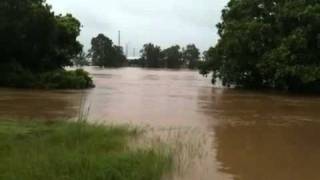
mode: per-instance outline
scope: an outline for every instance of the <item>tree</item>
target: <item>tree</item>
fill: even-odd
[[[162,55],[163,61],[164,61],[166,66],[164,67],[171,68],[180,68],[183,62],[182,59],[182,53],[180,51],[180,46],[176,45],[168,48],[162,51]]]
[[[64,15],[55,15],[45,0],[1,0],[0,5],[0,47],[1,51],[0,56],[0,86],[16,87],[21,88],[87,88],[93,86],[92,80],[87,72],[81,71],[68,71],[64,70],[64,66],[72,65],[72,61],[82,50],[82,45],[77,41],[81,28],[81,23],[70,14]]]
[[[294,0],[290,1],[278,0],[231,0],[222,12],[222,22],[217,25],[220,39],[216,46],[210,50],[209,59],[206,66],[202,66],[203,72],[213,71],[213,79],[220,78],[225,84],[252,88],[269,87],[278,89],[295,90],[320,89],[320,61],[319,40],[320,18],[320,3],[316,0]]]
[[[87,57],[86,53],[82,52],[74,58],[73,58],[72,62],[73,60],[73,65],[82,67],[83,66],[88,66],[90,64],[88,60],[87,61]]]
[[[164,66],[164,63],[162,62],[161,55],[161,48],[158,46],[153,45],[155,44],[149,43],[144,45],[142,51],[141,49],[141,53],[142,55],[141,60],[143,67],[154,68],[159,68]]]
[[[199,49],[193,44],[189,44],[191,45],[187,45],[186,49],[183,50],[183,55],[182,53],[184,63],[186,64],[189,69],[194,69],[198,67],[198,64],[200,56],[200,53]]]
[[[113,47],[115,51],[114,58],[115,56],[116,63],[118,67],[121,66],[127,65],[128,60],[127,59],[123,52],[124,52],[122,47],[120,46],[118,46],[114,45]]]
[[[123,52],[122,48],[114,45],[113,44],[112,40],[102,34],[99,34],[98,36],[92,39],[91,43],[92,47],[89,51],[89,55],[92,59],[92,64],[96,66],[105,67],[122,67],[126,60],[126,58],[123,54]]]
[[[51,6],[47,5],[44,0],[2,0],[0,3],[0,47],[1,51],[0,58],[0,66],[7,67],[21,66],[21,68],[29,70],[33,72],[43,72],[51,70],[60,69],[64,66],[71,64],[71,59],[81,52],[83,46],[76,40],[80,33],[80,22],[71,15],[69,13],[65,16],[60,15],[56,16],[51,10]]]
[[[57,28],[57,32],[59,35],[56,44],[57,44],[55,48],[57,52],[56,52],[51,56],[55,57],[56,61],[61,64],[60,68],[66,65],[71,65],[71,60],[76,57],[83,52],[82,49],[83,49],[83,45],[78,41],[77,42],[77,38],[80,34],[81,30],[81,23],[75,18],[70,14],[65,15],[67,16],[56,16],[58,29]]]

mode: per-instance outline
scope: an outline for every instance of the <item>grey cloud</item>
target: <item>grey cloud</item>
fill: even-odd
[[[65,13],[70,12],[82,22],[83,26],[80,41],[84,44],[86,49],[90,48],[90,42],[91,38],[99,33],[103,33],[112,39],[117,43],[117,31],[122,30],[122,45],[129,44],[132,53],[132,48],[140,49],[144,43],[152,42],[159,45],[163,48],[176,44],[183,46],[190,43],[194,43],[203,51],[215,44],[218,38],[216,33],[215,24],[220,21],[220,13],[222,9],[226,4],[227,0],[145,0],[47,0],[53,7],[54,11],[58,13]]]

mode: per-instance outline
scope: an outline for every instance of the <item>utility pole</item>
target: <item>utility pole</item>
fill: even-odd
[[[118,45],[120,48],[121,44],[121,31],[119,29],[118,34]]]

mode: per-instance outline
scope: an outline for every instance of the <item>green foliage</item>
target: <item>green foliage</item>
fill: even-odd
[[[180,51],[180,46],[176,45],[177,46],[173,46],[166,49],[161,52],[162,54],[162,56],[167,68],[172,68],[174,69],[179,68],[181,67],[183,63],[182,58],[182,53]]]
[[[319,91],[320,75],[320,53],[319,49],[320,40],[319,36],[320,22],[320,5],[318,1],[314,0],[294,0],[290,1],[278,0],[269,1],[265,0],[231,0],[222,12],[222,22],[217,25],[219,34],[221,38],[216,46],[207,52],[207,62],[201,66],[202,73],[206,74],[213,70],[213,79],[220,78],[227,85],[233,85],[245,87],[256,88],[264,87],[297,91],[312,90]]]
[[[15,87],[20,88],[24,88],[32,86],[34,86],[35,78],[33,74],[30,70],[26,70],[22,67],[20,63],[13,61],[11,62],[3,63],[0,67],[0,86]]]
[[[147,44],[146,43],[141,51],[142,56],[140,60],[140,62],[135,62],[135,64],[142,64],[142,67],[155,68],[170,68],[174,69],[183,67],[184,66],[189,67],[187,68],[193,69],[197,67],[200,53],[199,52],[195,45],[188,45],[186,49],[180,50],[180,46],[176,45],[168,48],[164,50],[161,50],[161,48],[151,43]]]
[[[0,3],[0,47],[1,51],[0,58],[0,67],[4,64],[14,62],[20,64],[25,69],[27,69],[32,72],[43,72],[58,69],[71,64],[71,59],[81,52],[83,46],[76,40],[80,32],[80,22],[69,14],[65,16],[60,15],[56,16],[53,13],[50,6],[46,4],[44,0],[2,0]]]
[[[81,69],[73,71],[67,71],[62,69],[40,73],[34,73],[26,69],[23,69],[20,64],[16,63],[17,64],[11,64],[11,67],[7,66],[4,66],[8,68],[4,69],[0,68],[0,86],[12,87],[17,88],[26,88],[49,89],[81,89],[94,87],[93,82],[91,78],[88,73]],[[6,69],[11,69],[9,71]]]
[[[64,16],[60,15],[56,15],[51,11],[51,7],[42,0],[2,0],[0,3],[0,47],[1,51],[0,56],[0,86],[5,86],[23,88],[81,88],[92,87],[92,81],[88,74],[81,71],[71,72],[64,71],[63,66],[72,65],[71,59],[76,58],[82,51],[82,45],[76,40],[80,33],[80,29],[81,25],[79,21],[70,14]]]
[[[198,66],[199,65],[200,53],[199,49],[193,44],[189,44],[191,45],[187,45],[186,49],[183,49],[182,55],[184,63],[185,64],[186,64],[189,69],[196,69]]]
[[[155,44],[150,43],[149,44],[145,44],[142,50],[141,51],[142,56],[141,58],[141,62],[143,67],[153,68],[157,68],[164,67],[164,62],[162,61],[161,54],[161,48],[158,46],[153,45]]]
[[[39,76],[39,82],[40,82],[36,87],[48,89],[82,89],[94,87],[93,82],[91,78],[87,72],[81,69],[76,69],[78,70],[72,71],[58,70],[56,71],[44,73]]]
[[[105,67],[119,67],[123,66],[126,62],[127,61],[125,56],[124,56],[122,48],[114,45],[113,44],[112,40],[102,34],[99,34],[98,36],[92,39],[91,43],[92,47],[89,51],[89,55],[92,59],[92,64],[96,66]]]
[[[81,53],[77,55],[77,56],[72,59],[73,63],[73,65],[80,67],[85,66],[89,66],[90,64],[88,60],[87,59],[87,55],[83,52],[81,52]]]
[[[13,180],[13,179],[34,180],[55,180],[59,179],[74,180],[160,180],[163,174],[171,168],[171,158],[169,154],[163,153],[155,149],[143,149],[133,150],[128,146],[129,140],[135,138],[137,135],[136,131],[123,127],[111,127],[96,125],[89,125],[83,122],[49,122],[47,123],[34,121],[30,122],[1,121],[0,126],[0,179]]]

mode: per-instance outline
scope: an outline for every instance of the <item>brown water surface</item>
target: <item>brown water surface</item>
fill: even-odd
[[[128,123],[153,129],[154,134],[160,134],[163,140],[172,141],[172,136],[176,137],[175,143],[184,144],[185,150],[181,150],[179,158],[181,169],[177,168],[177,172],[172,175],[169,179],[184,180],[210,180],[214,179],[257,180],[320,180],[320,98],[313,96],[292,95],[224,89],[211,86],[209,78],[205,78],[193,71],[148,70],[136,68],[106,69],[88,68],[94,78],[97,87],[91,90],[79,91],[45,91],[0,89],[0,117],[7,117],[40,118],[55,119],[61,117],[74,117],[78,115],[81,99],[85,98],[87,104],[90,108],[89,120],[98,120],[118,124]]]

